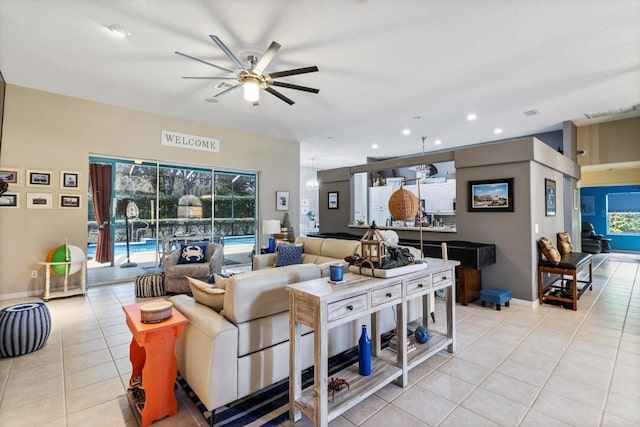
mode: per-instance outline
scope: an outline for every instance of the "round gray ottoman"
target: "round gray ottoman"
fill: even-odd
[[[10,357],[24,355],[38,350],[45,345],[51,330],[51,320],[50,313],[47,307],[44,303],[24,303],[3,308],[0,312],[0,357]]]

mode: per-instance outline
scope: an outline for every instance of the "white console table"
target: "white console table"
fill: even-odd
[[[46,260],[38,263],[45,266],[45,290],[43,298],[44,302],[49,301],[49,299],[66,297],[76,295],[86,295],[87,264],[87,260],[85,257],[84,259],[75,261],[47,262]],[[64,286],[63,290],[51,292],[50,289],[51,283],[51,266],[65,265]],[[73,264],[81,264],[80,276],[80,281],[79,286],[72,289],[69,288],[69,270]]]
[[[350,273],[344,275],[346,283],[337,285],[328,283],[327,277],[288,286],[290,305],[290,419],[297,422],[302,412],[318,426],[325,426],[332,420],[386,385],[394,381],[401,387],[408,386],[408,371],[445,348],[452,354],[455,350],[455,266],[459,265],[459,261],[446,261],[427,257],[428,268],[389,278],[376,278]],[[365,315],[371,315],[372,371],[370,376],[359,376],[357,362],[332,376],[347,379],[351,387],[338,392],[329,401],[328,384],[328,331],[339,325],[356,320]],[[423,298],[422,324],[428,328],[429,316],[429,295],[440,289],[446,289],[447,334],[429,330],[432,338],[425,344],[418,344],[415,350],[408,354],[406,340],[398,340],[399,347],[397,352],[381,348],[379,311],[385,308],[395,306],[397,311],[397,333],[399,337],[406,336],[407,324],[407,302],[415,298]],[[302,367],[301,340],[302,324],[314,329],[314,385],[302,391]]]

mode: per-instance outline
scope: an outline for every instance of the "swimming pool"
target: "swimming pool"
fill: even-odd
[[[141,242],[130,242],[129,247],[130,253],[155,252],[156,250],[156,239],[145,239]],[[225,246],[242,245],[255,245],[255,236],[229,236],[224,238],[224,242]],[[115,243],[115,252],[114,256],[126,255],[127,251],[126,247],[126,243]],[[87,250],[87,257],[95,258],[96,244],[89,244]],[[161,245],[160,241],[157,245]]]

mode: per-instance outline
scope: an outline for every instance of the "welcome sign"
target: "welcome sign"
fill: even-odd
[[[211,152],[220,152],[220,141],[216,139],[206,137],[184,134],[175,132],[165,131],[163,129],[161,139],[161,144],[167,146],[197,150]]]

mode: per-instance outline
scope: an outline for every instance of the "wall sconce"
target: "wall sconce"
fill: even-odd
[[[274,234],[280,234],[281,230],[280,220],[263,220],[263,234],[270,235],[268,242],[268,253],[275,253],[275,239]]]

